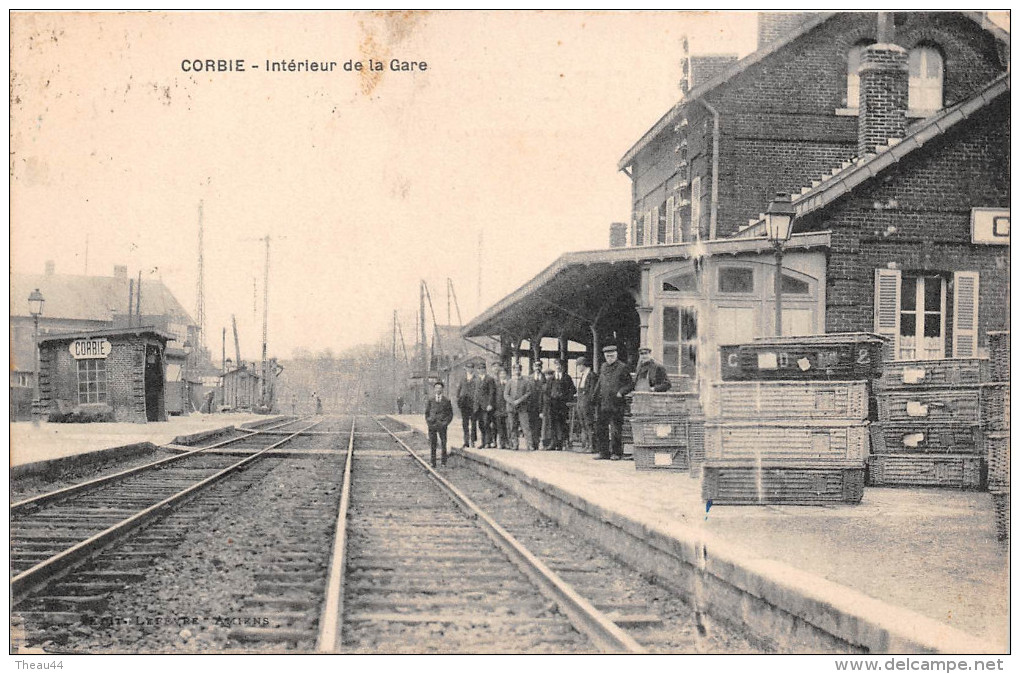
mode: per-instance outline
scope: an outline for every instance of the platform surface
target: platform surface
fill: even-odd
[[[708,533],[747,550],[748,559],[771,559],[926,616],[1008,649],[1009,593],[1008,548],[997,541],[990,493],[938,489],[865,487],[862,504],[833,506],[713,506],[707,514],[700,496],[700,481],[683,472],[637,472],[633,461],[595,461],[590,455],[568,452],[469,449],[460,451],[482,455],[623,516],[666,532],[677,525],[702,527]],[[426,426],[422,415],[392,415],[396,419],[425,433]],[[450,447],[462,446],[460,420],[456,417],[448,430]]]
[[[169,421],[143,424],[129,423],[97,423],[79,424],[37,422],[20,422],[10,423],[10,467],[144,442],[162,445],[170,443],[175,437],[267,419],[267,416],[251,414],[196,414],[186,416],[172,416]]]

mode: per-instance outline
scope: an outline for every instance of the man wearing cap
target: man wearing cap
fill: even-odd
[[[555,360],[553,373],[549,383],[551,439],[551,448],[555,451],[562,451],[564,446],[569,439],[568,418],[568,404],[573,398],[577,388],[567,371],[563,360]]]
[[[496,447],[494,428],[497,389],[499,388],[497,376],[498,361],[494,361],[487,372],[481,364],[482,370],[476,379],[476,394],[475,405],[476,423],[481,437],[479,447]]]
[[[542,373],[542,365],[540,360],[535,360],[532,364],[532,372],[531,385],[532,391],[529,401],[529,412],[532,437],[530,442],[535,450],[541,448],[542,428],[541,412],[542,410],[542,398],[544,393],[545,383],[545,378]]]
[[[598,405],[598,415],[597,426],[599,441],[599,454],[595,458],[599,460],[619,460],[623,458],[622,432],[625,407],[626,402],[624,397],[635,388],[626,364],[618,360],[617,348],[614,344],[602,348],[606,361],[601,370],[593,392],[593,396]]]
[[[509,440],[511,448],[515,450],[519,450],[519,431],[523,430],[524,440],[526,447],[533,451],[536,449],[530,423],[530,400],[533,394],[532,380],[522,377],[522,369],[519,364],[515,364],[512,369],[512,378],[506,383],[505,394],[506,407],[510,425],[510,436]]]
[[[651,357],[651,348],[642,346],[639,350],[639,360],[636,373],[634,390],[643,391],[664,392],[670,390],[671,384],[664,367],[655,362]]]
[[[477,431],[475,421],[475,392],[476,384],[474,374],[474,363],[469,362],[464,365],[465,369],[465,377],[458,385],[456,393],[457,404],[461,415],[463,436],[463,447],[466,448],[474,445]]]
[[[590,452],[595,452],[593,441],[594,427],[594,415],[597,405],[593,397],[597,375],[591,370],[587,357],[578,357],[576,362],[578,375],[576,398],[576,415],[580,423],[582,449],[586,449]]]

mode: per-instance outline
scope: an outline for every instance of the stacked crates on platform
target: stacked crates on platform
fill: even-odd
[[[1009,422],[1010,414],[1009,331],[988,333],[991,378],[992,382],[982,386],[981,399],[981,416],[984,433],[988,464],[988,488],[991,493],[996,522],[997,532],[999,540],[1008,540],[1010,491],[1009,469],[1010,457]]]
[[[884,338],[866,333],[843,333],[799,337],[759,339],[750,344],[722,348],[722,382],[713,385],[706,406],[709,415],[705,425],[705,461],[702,497],[716,504],[792,504],[859,503],[863,495],[864,471],[869,448],[868,419],[872,407],[869,382],[881,372]]]
[[[704,418],[697,392],[646,392],[634,391],[631,405],[631,425],[633,436],[633,452],[636,470],[654,470],[695,471],[700,467],[704,454]]]
[[[982,382],[987,378],[988,359],[967,358],[886,362],[883,374],[878,383],[878,422],[872,426],[873,456],[870,463],[869,483],[878,486],[922,486],[978,489],[982,484],[984,441],[981,425]]]

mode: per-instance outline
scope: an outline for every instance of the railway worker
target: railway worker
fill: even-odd
[[[576,392],[576,388],[572,378],[566,371],[565,361],[555,359],[553,374],[548,383],[549,397],[550,426],[551,434],[550,440],[552,451],[562,451],[569,438],[569,431],[568,427],[569,413],[568,403],[572,400]]]
[[[639,359],[636,373],[635,390],[640,391],[667,392],[672,386],[664,367],[654,361],[651,356],[651,349],[646,346],[639,349]]]
[[[506,386],[504,395],[510,424],[510,443],[514,450],[518,450],[520,446],[519,432],[523,432],[525,446],[532,451],[537,449],[532,432],[531,419],[531,405],[530,400],[533,394],[532,380],[522,377],[522,368],[518,363],[512,366],[512,375]]]
[[[622,434],[625,405],[624,396],[631,392],[634,387],[628,367],[618,359],[617,346],[609,345],[602,349],[606,360],[601,370],[593,392],[593,396],[598,405],[597,431],[599,450],[596,460],[621,460],[623,456]]]
[[[578,376],[576,396],[576,416],[579,421],[582,447],[592,453],[596,451],[593,444],[596,402],[593,397],[597,376],[590,367],[587,358],[582,356],[576,360]]]
[[[543,392],[545,384],[545,379],[542,372],[541,361],[536,359],[532,364],[532,375],[531,382],[532,392],[529,401],[529,412],[532,435],[531,442],[533,448],[537,450],[541,447],[542,429],[542,421],[541,417]]]
[[[509,381],[506,371],[500,367],[497,373],[498,379],[495,401],[495,425],[496,447],[502,449],[509,448],[508,421],[508,412],[505,395],[507,386]]]
[[[495,369],[499,367],[499,362],[492,362],[487,372],[483,367],[481,377],[477,380],[476,393],[476,419],[481,437],[479,448],[495,447],[495,439],[493,431],[496,394],[498,387],[498,382]]]
[[[541,420],[541,445],[543,449],[549,450],[553,449],[552,400],[551,394],[552,390],[553,379],[555,371],[552,367],[548,367],[543,370],[543,383],[542,387],[540,416]]]
[[[465,364],[465,377],[458,385],[456,393],[457,404],[461,415],[463,436],[463,449],[474,445],[477,431],[475,419],[475,393],[476,383],[474,373],[474,363],[469,362]]]
[[[453,418],[453,408],[450,399],[444,395],[444,383],[438,380],[433,386],[434,395],[428,398],[425,408],[425,416],[428,428],[432,467],[436,468],[437,450],[437,444],[441,445],[441,462],[444,467],[447,461],[447,429]]]

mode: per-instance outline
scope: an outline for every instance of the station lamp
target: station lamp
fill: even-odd
[[[766,237],[773,245],[776,259],[774,292],[775,296],[775,336],[782,336],[782,273],[783,247],[792,235],[792,229],[796,214],[796,209],[792,202],[791,195],[780,191],[768,205],[764,219]]]
[[[30,313],[33,317],[34,323],[34,348],[33,350],[34,400],[38,402],[40,398],[39,377],[40,372],[39,361],[39,319],[43,312],[45,300],[39,289],[35,288],[30,294],[28,298]]]

